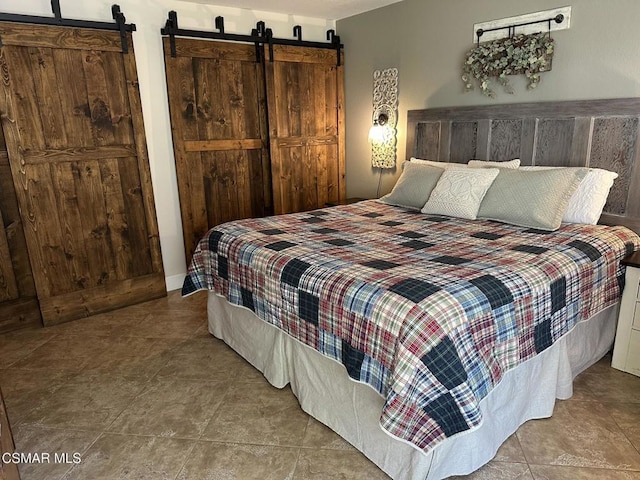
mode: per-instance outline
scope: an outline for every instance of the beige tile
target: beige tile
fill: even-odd
[[[288,387],[280,390],[269,385],[254,383],[232,385],[223,404],[219,407],[201,438],[223,442],[251,443],[253,444],[298,446],[302,444],[308,420],[308,415],[302,411],[295,397]]]
[[[89,362],[85,364],[85,371],[106,372],[127,377],[138,377],[151,378],[165,365],[173,351],[180,346],[183,340],[171,338],[167,339],[114,336],[102,339],[107,347],[93,356]]]
[[[206,309],[208,292],[204,291],[198,291],[186,297],[183,297],[180,290],[175,290],[168,293],[166,300],[168,306],[173,309],[199,309],[203,307]]]
[[[184,467],[178,476],[177,480],[231,479],[244,480],[278,480],[291,479],[298,455],[298,448],[252,445],[236,445],[201,441],[196,444]]]
[[[51,429],[29,426],[20,426],[12,430],[17,452],[28,453],[49,454],[49,462],[43,463],[29,463],[21,464],[19,468],[22,480],[51,479],[60,477],[68,471],[77,460],[98,437],[100,433],[67,430]]]
[[[52,394],[78,375],[78,373],[59,370],[25,370],[14,368],[0,370],[0,381],[9,419],[12,425],[17,425],[28,413],[45,408],[45,403]]]
[[[152,310],[138,322],[132,322],[122,326],[118,334],[125,336],[133,336],[151,338],[191,338],[195,336],[199,328],[206,324],[206,311],[180,310],[168,310],[160,311]]]
[[[453,479],[482,480],[534,480],[527,464],[519,463],[513,463],[497,461],[493,460],[469,475],[449,477]]]
[[[95,337],[83,335],[60,335],[52,338],[47,342],[32,351],[31,353],[11,366],[15,368],[31,370],[43,369],[46,370],[62,370],[79,372],[83,370],[93,357],[103,352],[108,346],[104,341],[102,337]]]
[[[163,378],[152,381],[146,389],[132,401],[130,405],[123,411],[108,429],[108,431],[121,433],[197,439],[201,435],[223,399],[228,388],[226,384],[218,382],[207,382],[195,380]]]
[[[607,470],[592,468],[555,466],[537,465],[529,465],[535,480],[628,480],[640,480],[640,472],[621,471],[613,470]]]
[[[9,419],[12,425],[17,425],[29,412],[43,407],[44,403],[49,397],[77,374],[63,371],[47,370],[23,370],[11,369],[0,370],[0,382]]]
[[[133,323],[136,324],[143,320],[149,313],[144,311],[132,311],[128,308],[104,313],[81,319],[74,320],[57,325],[49,327],[45,329],[60,335],[110,336],[117,336],[121,335],[122,329]]]
[[[553,416],[548,419],[530,421],[526,423],[517,431],[517,435],[528,462],[533,464],[579,466],[615,469],[640,470],[640,456],[610,416],[606,407],[597,402],[576,402],[566,401],[557,403]]]
[[[95,431],[102,431],[112,423],[115,419],[145,387],[146,383],[141,379],[130,379],[114,375],[81,373],[57,389],[30,411],[26,413],[19,419],[18,424],[35,425],[54,428],[62,428]]]
[[[622,372],[607,366],[605,362],[601,361],[583,373],[578,377],[580,385],[585,387],[592,397],[602,402],[611,402],[640,403],[640,378],[628,373]]]
[[[331,450],[321,450],[301,449],[293,480],[329,480],[333,479],[340,480],[387,480],[390,478],[386,474],[364,456],[358,452]]]
[[[6,402],[18,397],[32,396],[34,391],[47,390],[53,391],[55,388],[77,376],[77,373],[60,370],[28,370],[13,368],[0,369],[0,385]]]
[[[198,328],[195,333],[196,338],[197,337],[207,337],[207,338],[211,336],[208,329],[208,323],[205,322],[205,323]]]
[[[613,419],[636,449],[640,450],[640,404],[630,403],[608,403],[604,405]]]
[[[611,366],[612,357],[609,353],[605,355],[598,361],[586,370],[586,372],[598,374],[607,374],[614,370]]]
[[[6,368],[27,356],[34,350],[44,344],[55,336],[55,333],[41,329],[27,329],[18,331],[0,334],[0,368]]]
[[[180,470],[193,446],[193,441],[186,440],[152,437],[145,437],[111,434],[103,434],[89,449],[82,457],[82,461],[71,470],[63,479],[68,480],[85,480],[89,479],[112,480],[173,480]]]
[[[194,379],[199,379],[215,381],[231,380],[244,382],[248,381],[265,382],[262,374],[220,340],[210,336],[195,338],[183,342],[170,356],[164,367],[159,371],[158,375]]]
[[[187,297],[182,297],[179,290],[169,292],[165,297],[127,307],[127,311],[134,311],[161,312],[169,310],[174,311],[183,311],[188,310],[196,312],[201,312],[206,311],[207,301],[207,291],[199,291]]]
[[[45,330],[55,334],[64,335],[123,336],[157,337],[163,338],[176,336],[187,337],[185,330],[190,330],[190,325],[185,325],[181,330],[177,319],[199,318],[199,328],[206,320],[206,295],[203,297],[183,299],[173,291],[167,297],[154,300],[108,312],[46,328]],[[142,325],[150,315],[170,317],[168,320],[163,320],[159,326],[150,321],[147,325],[152,329],[146,328]],[[172,318],[176,320],[173,325],[169,325]]]
[[[513,434],[501,445],[493,460],[498,462],[521,463],[526,463],[526,459],[519,441],[517,435]]]
[[[355,448],[335,432],[320,422],[309,416],[307,427],[302,444],[305,447],[317,449],[346,450],[355,450]]]
[[[574,380],[573,385],[573,394],[570,400],[575,401],[579,401],[583,402],[588,401],[598,401],[598,399],[591,393],[591,389],[588,385],[588,381],[585,374],[581,374]]]
[[[331,430],[302,412],[289,388],[279,390],[269,386],[260,373],[219,340],[208,335],[206,321],[206,292],[182,299],[178,292],[172,292],[165,298],[53,327],[0,335],[0,381],[18,447],[48,451],[84,449],[82,463],[72,468],[67,479],[190,479],[366,479],[388,477]],[[504,443],[492,461],[467,478],[484,479],[585,479],[640,480],[640,406],[640,378],[611,369],[608,355],[577,378],[572,399],[558,403],[554,418],[529,422]],[[22,466],[23,480],[58,479],[69,468],[68,464]]]

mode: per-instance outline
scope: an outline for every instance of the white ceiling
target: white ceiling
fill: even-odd
[[[190,2],[240,8],[313,17],[332,20],[337,20],[401,1],[402,0],[182,0]]]

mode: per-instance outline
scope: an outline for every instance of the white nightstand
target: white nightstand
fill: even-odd
[[[636,375],[640,376],[640,252],[636,252],[622,260],[622,264],[626,266],[625,286],[620,307],[612,361],[612,367]]]

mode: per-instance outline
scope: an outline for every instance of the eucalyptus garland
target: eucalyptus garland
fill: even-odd
[[[518,34],[511,37],[478,44],[467,53],[463,67],[462,81],[464,82],[466,91],[474,90],[474,82],[477,82],[483,94],[491,98],[495,97],[495,92],[490,87],[489,80],[496,77],[507,93],[514,93],[513,89],[508,80],[509,75],[524,74],[528,79],[527,89],[535,89],[540,81],[540,73],[551,70],[551,63],[554,51],[554,41],[547,32],[532,34]]]

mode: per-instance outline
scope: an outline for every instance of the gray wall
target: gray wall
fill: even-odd
[[[412,109],[485,104],[630,97],[640,96],[640,0],[574,0],[569,3],[546,0],[405,0],[386,7],[338,21],[337,31],[345,45],[347,196],[375,198],[380,170],[373,170],[370,163],[370,147],[367,138],[372,112],[372,76],[374,70],[392,67],[399,68],[398,167],[405,157],[406,111]],[[487,99],[477,90],[465,93],[460,77],[464,55],[472,45],[472,32],[474,23],[565,6],[572,6],[571,29],[553,33],[556,45],[552,70],[542,75],[540,84],[536,90],[526,90],[526,83],[522,77],[512,77],[515,94],[508,95],[496,84],[496,99]],[[400,173],[397,169],[382,173],[381,194],[388,193]]]

